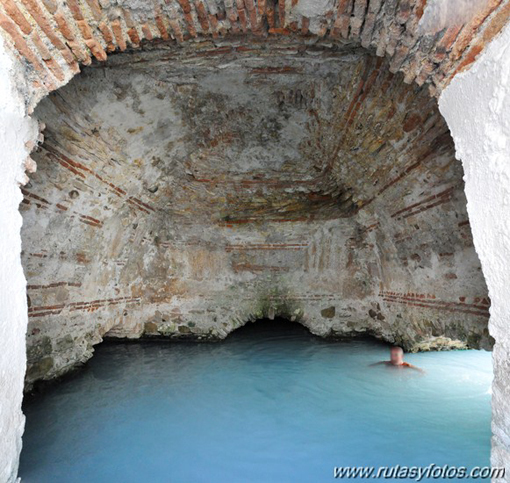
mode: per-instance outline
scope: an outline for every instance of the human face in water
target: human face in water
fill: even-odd
[[[401,365],[403,362],[403,350],[399,347],[393,347],[390,351],[390,360],[391,364],[396,365]]]

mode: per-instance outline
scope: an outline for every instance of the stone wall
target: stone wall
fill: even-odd
[[[487,324],[489,302],[479,263],[473,248],[463,192],[462,168],[455,159],[448,129],[426,89],[405,85],[401,75],[390,74],[388,64],[347,43],[316,42],[306,46],[298,39],[275,42],[254,39],[240,41],[194,42],[178,50],[163,46],[111,57],[105,65],[89,67],[68,85],[40,103],[35,115],[45,126],[45,142],[34,156],[40,169],[24,189],[23,260],[28,281],[29,313],[27,383],[55,376],[88,359],[103,336],[152,336],[220,338],[251,319],[277,315],[301,321],[315,334],[342,336],[367,333],[413,350],[457,346],[490,347]]]
[[[492,396],[493,417],[492,428],[493,432],[492,465],[496,467],[505,467],[507,476],[497,481],[506,482],[510,473],[510,346],[509,325],[510,301],[508,295],[510,284],[510,273],[509,268],[510,248],[509,231],[510,167],[508,160],[510,149],[510,121],[508,114],[510,106],[510,30],[507,26],[504,33],[493,42],[471,71],[457,78],[441,97],[440,107],[452,130],[458,155],[464,165],[469,216],[473,229],[476,249],[480,257],[492,302],[490,324],[490,331],[496,342],[493,355],[494,377]]]

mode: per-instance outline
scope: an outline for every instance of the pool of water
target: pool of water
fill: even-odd
[[[298,324],[260,321],[235,331],[222,343],[104,343],[96,348],[96,354],[83,371],[25,402],[27,420],[20,472],[23,482],[121,482],[238,483],[332,482],[334,466],[426,466],[430,464],[473,467],[489,465],[491,353],[476,351],[409,354],[405,360],[425,369],[426,373],[369,365],[388,357],[388,346],[370,339],[331,343],[315,337]]]

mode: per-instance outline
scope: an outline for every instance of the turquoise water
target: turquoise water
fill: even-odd
[[[221,343],[143,343],[101,344],[84,371],[30,400],[25,405],[27,420],[20,472],[23,482],[91,482],[268,483],[340,481],[332,479],[334,466],[451,465],[472,467],[489,465],[490,446],[490,387],[492,372],[490,352],[475,351],[411,354],[405,360],[426,369],[426,374],[369,364],[388,357],[387,345],[374,341],[328,342],[315,337],[298,324],[261,321],[238,330]]]

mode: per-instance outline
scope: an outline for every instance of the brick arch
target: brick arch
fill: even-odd
[[[342,128],[344,140],[324,153],[333,160],[324,168],[320,186],[300,191],[304,199],[295,211],[270,219],[276,223],[323,221],[351,216],[363,210],[349,229],[347,260],[338,260],[354,272],[361,270],[352,253],[359,242],[365,250],[386,254],[361,269],[372,276],[371,270],[398,274],[409,282],[395,289],[391,275],[372,293],[374,306],[363,308],[371,324],[383,325],[382,306],[395,313],[406,307],[474,316],[472,326],[487,319],[486,289],[479,275],[466,216],[459,165],[455,165],[453,147],[447,128],[429,94],[437,95],[456,73],[468,65],[502,27],[510,13],[509,2],[491,0],[457,24],[427,32],[419,28],[426,2],[401,0],[276,1],[231,0],[223,3],[212,0],[156,1],[148,4],[101,0],[4,0],[0,8],[0,29],[20,60],[31,91],[25,96],[30,111],[43,97],[67,83],[84,66],[91,65],[90,74],[111,55],[109,64],[122,63],[122,51],[128,67],[137,62],[137,52],[164,49],[194,57],[249,53],[256,48],[277,51],[279,47],[305,50],[320,43],[339,53],[365,49],[360,71],[351,73],[352,84],[344,89],[347,94],[338,109],[338,124],[332,123],[328,134]],[[44,193],[52,184],[42,182],[40,192],[29,186],[24,189],[24,208],[34,210],[49,206],[87,227],[102,227],[102,221],[93,213],[70,211],[60,192]],[[68,174],[81,169],[80,177],[92,176],[105,185],[103,174],[96,175],[71,152],[54,152],[60,122],[49,114],[54,137],[34,156],[42,169],[38,180],[51,179],[49,159],[55,158]],[[432,253],[442,261],[442,301],[430,290],[417,291],[410,272]],[[446,288],[457,277],[452,245],[457,243],[468,252],[476,283],[451,297]],[[225,247],[234,279],[240,273],[280,272],[283,268],[268,262],[248,262],[238,254],[238,243],[229,241]],[[159,216],[165,211],[156,198],[160,195],[147,194],[142,183],[138,183],[139,192],[121,192],[133,209],[146,213],[153,197]],[[240,216],[223,217],[222,229],[252,223],[257,204],[250,204],[255,192],[247,189]],[[34,296],[30,314],[32,319],[48,315],[45,308],[60,306],[48,295]],[[419,246],[415,232],[424,228],[437,231],[442,241],[431,248]],[[323,263],[316,254],[323,241],[312,238],[302,261],[317,270]],[[72,288],[78,282],[73,279],[68,286],[69,303],[84,310],[100,308],[88,303],[113,300],[113,295],[99,299],[73,300]],[[421,224],[401,226],[402,222],[439,207],[446,213],[438,222],[434,215]],[[33,232],[34,250],[25,253],[25,266],[46,255],[37,250],[37,242],[48,234]],[[362,162],[363,154],[350,149],[360,139],[364,140],[363,148],[376,157],[375,170]],[[136,302],[143,287],[130,288],[131,294],[119,296],[119,318],[124,301]],[[251,245],[250,251],[287,249],[285,243],[263,243]],[[44,291],[65,280],[28,283],[31,291]],[[197,193],[217,188],[217,181],[200,178]],[[387,115],[383,123],[391,132],[381,141],[382,123],[372,122],[375,113]],[[71,102],[78,98],[71,83],[59,92]],[[314,298],[309,303],[321,324],[322,308]],[[189,263],[207,258],[206,251],[196,250]],[[124,186],[116,173],[109,173],[113,186]],[[422,334],[429,334],[430,326],[419,316]],[[340,203],[350,205],[341,213],[329,211]],[[96,342],[104,329],[85,336]],[[389,339],[395,334],[381,328],[381,337]],[[279,212],[269,199],[267,213]],[[244,188],[261,182],[240,180]],[[43,336],[35,326],[35,346]],[[81,133],[90,140],[95,127]],[[402,334],[401,339],[413,347],[412,339]],[[365,287],[356,287],[361,298],[366,295]],[[126,229],[117,229],[126,235],[125,247],[130,245]],[[345,281],[345,292],[353,292],[353,286]],[[320,234],[331,246],[330,233]],[[158,249],[171,241],[158,239]],[[86,208],[92,208],[94,196],[89,197]],[[89,356],[88,342],[83,342],[84,352]],[[77,266],[85,260],[78,252]],[[86,249],[87,237],[79,237]],[[185,186],[187,172],[181,172]],[[369,104],[368,112],[358,109]],[[342,154],[342,164],[334,160]],[[270,180],[267,186],[280,186]],[[104,219],[116,224],[114,217]],[[307,219],[298,218],[305,211]]]
[[[177,46],[188,41],[252,35],[262,38],[295,35],[307,41],[319,38],[358,44],[381,57],[387,57],[391,72],[403,72],[405,83],[428,84],[431,94],[437,95],[456,73],[468,66],[505,24],[510,13],[508,1],[490,0],[463,18],[437,32],[426,32],[419,28],[427,0],[333,0],[318,2],[307,0],[176,0],[156,0],[145,5],[128,1],[88,0],[5,0],[0,7],[0,22],[1,32],[21,60],[32,91],[30,104],[33,108],[41,97],[63,85],[79,71],[81,65],[88,65],[94,61],[104,62],[110,53],[141,48],[147,42],[170,42]]]

